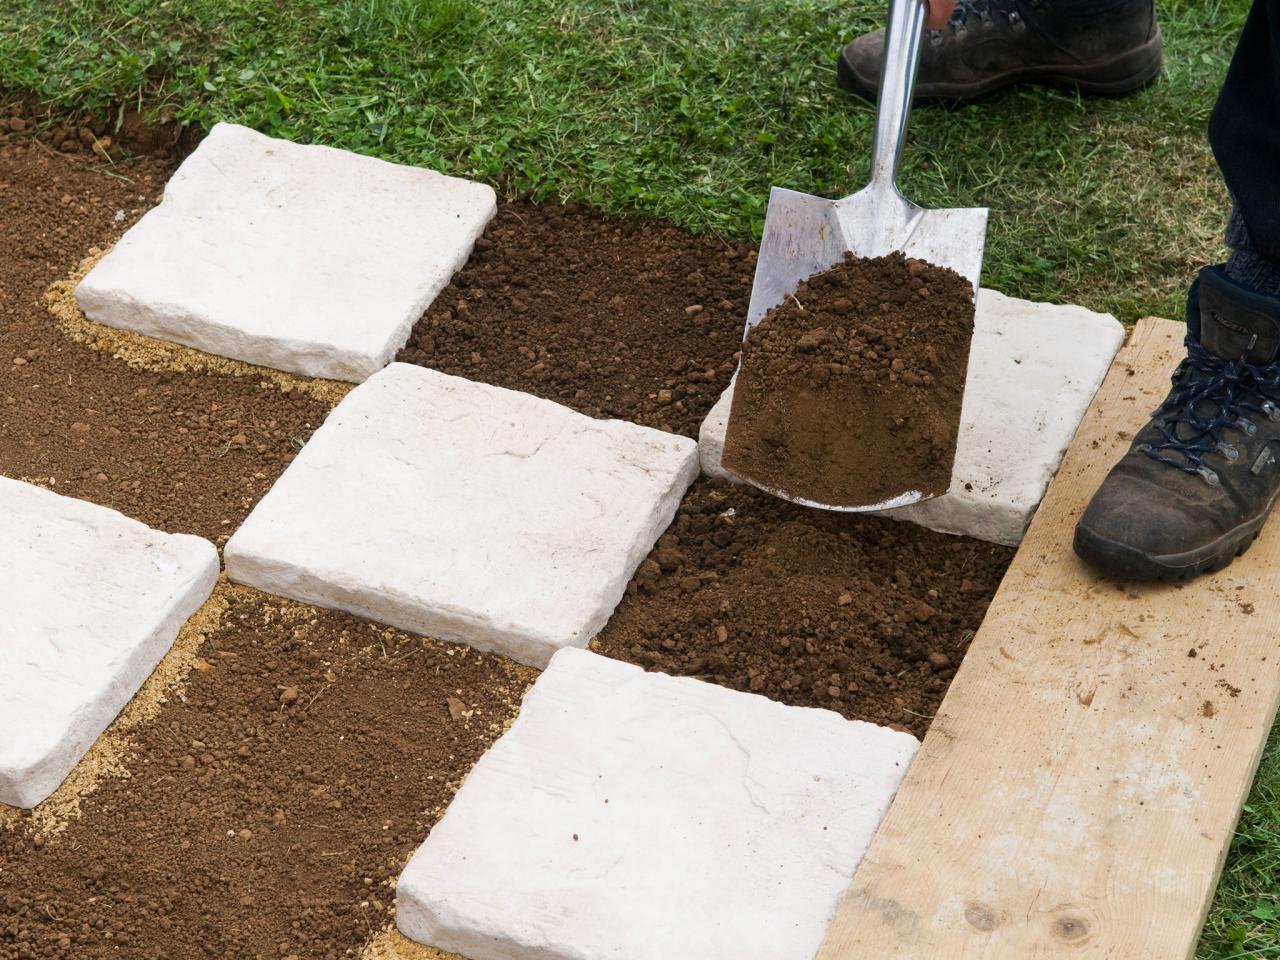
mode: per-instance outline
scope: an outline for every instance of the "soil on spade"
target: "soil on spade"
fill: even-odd
[[[391,918],[392,882],[472,765],[511,718],[530,675],[507,661],[247,591],[238,591],[183,689],[130,734],[126,778],[102,780],[61,833],[41,837],[34,818],[0,821],[0,958],[351,957]],[[15,108],[0,112],[0,253],[0,472],[115,508],[159,528],[225,541],[327,413],[327,404],[243,377],[141,370],[64,338],[42,302],[42,293],[93,247],[109,244],[156,200],[173,166],[168,156],[131,157],[115,148],[108,166],[75,124],[44,124]],[[699,481],[597,643],[607,655],[922,732],[1012,552],[887,521],[808,513],[746,489]],[[751,251],[657,225],[617,223],[589,211],[507,202],[461,276],[415,330],[405,357],[427,346],[441,369],[558,399],[593,416],[617,416],[691,434],[732,373],[752,270]],[[534,297],[547,297],[557,308],[536,313]]]
[[[726,469],[764,488],[832,506],[855,507],[887,503],[910,492],[934,497],[948,491],[955,456],[974,319],[973,290],[968,280],[950,270],[895,254],[867,260],[849,254],[832,268],[809,278],[753,326],[745,343],[726,436],[723,459]]]

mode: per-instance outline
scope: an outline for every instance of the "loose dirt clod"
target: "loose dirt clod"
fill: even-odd
[[[723,465],[733,473],[758,485],[833,506],[865,506],[884,502],[912,490],[931,496],[947,492],[954,460],[974,316],[971,284],[955,272],[897,254],[867,260],[847,255],[840,264],[807,280],[752,328],[745,343],[725,441]]]
[[[1013,554],[1011,549],[879,518],[822,512],[795,506],[750,488],[704,479],[691,489],[673,523],[638,570],[620,607],[594,643],[599,652],[667,673],[693,676],[795,705],[827,707],[850,718],[888,724],[923,736]]]

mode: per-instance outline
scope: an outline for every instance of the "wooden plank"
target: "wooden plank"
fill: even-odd
[[[834,920],[818,960],[1033,960],[1039,958],[1158,960],[1192,957],[1230,839],[1280,700],[1280,657],[1274,624],[1280,621],[1280,520],[1271,524],[1249,553],[1222,572],[1180,587],[1119,585],[1093,576],[1071,553],[1073,525],[1100,481],[1167,389],[1169,373],[1181,354],[1182,324],[1150,319],[1139,323],[1099,391],[957,675],[910,771]]]

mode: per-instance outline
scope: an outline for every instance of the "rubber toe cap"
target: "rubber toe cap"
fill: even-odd
[[[1178,572],[1185,555],[1213,543],[1221,534],[1211,512],[1186,501],[1167,485],[1154,483],[1142,474],[1126,472],[1123,461],[1107,478],[1094,496],[1077,525],[1074,546],[1077,555],[1103,573],[1134,579],[1151,579]],[[1164,478],[1176,483],[1203,482],[1188,475],[1169,472]]]
[[[838,71],[841,85],[850,91],[869,98],[874,98],[877,92],[881,67],[881,61],[885,30],[881,29],[861,36],[843,47],[839,58]]]

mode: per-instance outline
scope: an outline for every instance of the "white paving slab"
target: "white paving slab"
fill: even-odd
[[[1065,451],[1125,336],[1123,327],[1114,317],[1077,306],[1030,302],[982,288],[977,299],[973,341],[952,485],[946,495],[882,514],[947,533],[960,534],[1007,545],[1018,545]],[[730,479],[721,462],[733,387],[732,383],[702,423],[699,434],[700,458],[704,473]]]
[[[526,697],[516,724],[478,761],[444,816],[409,862],[397,883],[397,927],[411,939],[476,960],[813,960],[837,906],[919,744],[911,735],[845,719],[830,711],[792,707],[691,679],[645,673],[638,667],[575,649],[559,652]]]
[[[161,204],[145,215],[79,284],[76,295],[86,315],[96,321],[245,361],[306,375],[359,382],[388,363],[407,338],[410,328],[466,259],[497,205],[489,186],[323,146],[294,144],[233,124],[217,124],[170,180]]]
[[[397,362],[369,379],[343,400],[224,548],[229,577],[269,592],[349,611],[408,630],[499,652],[539,668],[562,646],[584,646],[609,618],[634,570],[672,519],[679,500],[699,471],[694,441],[627,422],[593,420],[550,401]]]
[[[0,803],[29,809],[51,794],[168,652],[181,627],[213,591],[219,568],[215,546],[199,537],[160,533],[109,509],[60,495],[0,476],[0,676]]]

